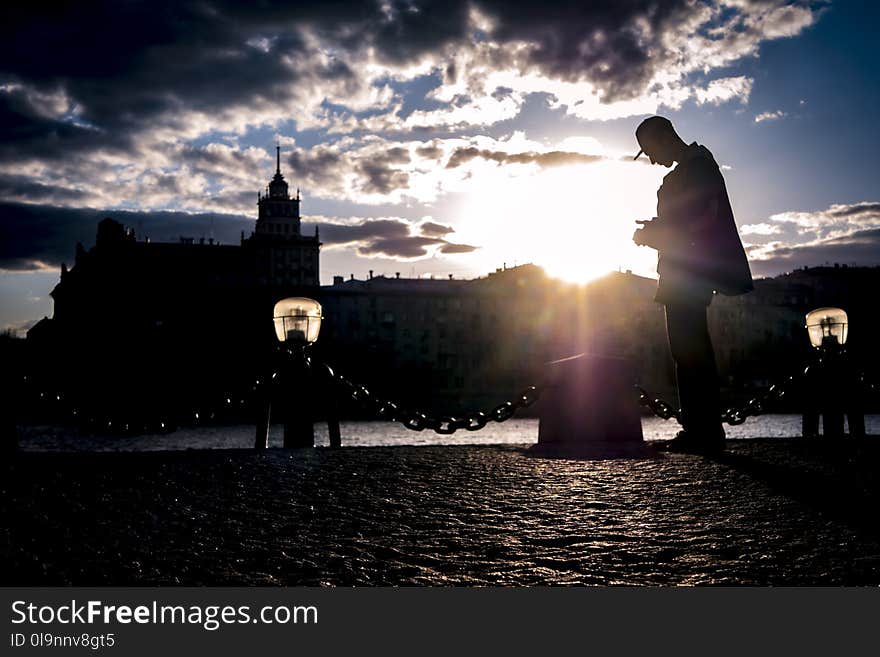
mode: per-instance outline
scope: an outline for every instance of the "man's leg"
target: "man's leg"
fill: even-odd
[[[719,386],[717,367],[708,329],[707,306],[703,304],[674,303],[666,305],[667,333],[672,357],[675,364],[677,385],[681,410],[681,420],[684,430],[699,439],[716,440],[724,435],[720,415]]]

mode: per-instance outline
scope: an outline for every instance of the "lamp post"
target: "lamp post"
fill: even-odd
[[[291,297],[280,300],[275,304],[273,314],[276,336],[281,343],[291,350],[302,350],[317,341],[323,319],[321,305],[315,300],[303,297]]]
[[[856,373],[851,366],[845,347],[848,336],[848,315],[843,309],[823,306],[806,314],[805,322],[811,344],[815,348],[816,359],[806,373],[805,404],[808,409],[802,416],[802,432],[804,437],[815,437],[819,435],[819,415],[823,415],[823,433],[825,437],[842,437],[844,433],[844,413],[848,418],[850,436],[865,436],[864,414],[860,408],[860,395]]]
[[[812,346],[818,349],[835,350],[845,345],[848,337],[848,320],[847,313],[839,308],[826,307],[814,310],[806,314],[806,326]]]
[[[279,301],[274,305],[273,320],[281,358],[277,369],[264,384],[261,405],[256,429],[255,448],[264,450],[268,445],[268,441],[273,391],[277,390],[288,403],[295,402],[286,409],[283,447],[314,447],[314,380],[311,360],[308,353],[309,347],[317,341],[323,319],[321,305],[315,300],[303,297],[290,297]],[[329,420],[331,446],[337,446],[340,442],[338,420]]]

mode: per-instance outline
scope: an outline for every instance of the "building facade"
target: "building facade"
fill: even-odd
[[[258,193],[258,215],[254,231],[237,245],[222,245],[211,239],[182,237],[175,243],[140,240],[133,230],[108,217],[99,222],[94,247],[87,250],[78,243],[72,269],[62,266],[61,279],[51,293],[54,303],[53,319],[47,321],[64,334],[93,334],[97,327],[115,326],[124,316],[128,334],[148,334],[163,327],[179,335],[187,334],[220,308],[225,308],[225,323],[251,320],[247,314],[260,308],[270,317],[272,304],[280,297],[303,294],[314,296],[319,286],[319,261],[320,243],[317,230],[313,236],[302,236],[299,193],[292,197],[280,169],[280,152],[278,148],[276,171],[265,192]],[[44,324],[37,333],[48,330]]]
[[[254,269],[255,283],[260,286],[279,287],[289,286],[304,287],[315,287],[319,285],[319,257],[320,243],[317,226],[314,236],[303,236],[301,230],[300,201],[299,191],[292,197],[280,169],[280,147],[276,147],[276,171],[264,193],[258,193],[258,216],[254,233],[248,238],[242,240],[242,246],[249,251]]]
[[[41,320],[27,333],[47,377],[58,379],[58,388],[67,389],[73,383],[92,397],[104,397],[119,405],[144,403],[158,395],[165,400],[212,394],[253,377],[273,345],[272,310],[276,300],[290,296],[318,296],[320,238],[301,234],[299,194],[292,198],[280,169],[280,148],[275,175],[258,199],[258,215],[253,233],[234,245],[221,244],[212,239],[183,237],[176,242],[158,242],[143,238],[111,217],[99,221],[94,247],[87,248],[78,243],[73,267],[62,266],[60,280],[51,292],[54,303],[53,317]]]
[[[657,388],[670,378],[661,307],[653,302],[654,280],[616,272],[585,286],[569,284],[547,277],[542,268],[530,264],[500,269],[480,279],[412,279],[378,276],[362,280],[336,278],[333,285],[320,288],[325,317],[320,342],[321,350],[340,371],[405,404],[438,412],[457,414],[492,407],[545,378],[547,362],[585,352],[625,356],[638,363],[642,383]]]

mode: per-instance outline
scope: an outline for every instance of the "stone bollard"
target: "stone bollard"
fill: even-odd
[[[654,455],[653,450],[644,442],[634,380],[629,362],[620,358],[587,354],[580,355],[548,363],[548,384],[542,395],[540,406],[538,443],[529,450],[535,455],[593,459],[648,457]]]

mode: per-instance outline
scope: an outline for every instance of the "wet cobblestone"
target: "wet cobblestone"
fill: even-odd
[[[878,445],[845,454],[778,441],[740,441],[720,460],[677,454],[642,460],[581,461],[535,458],[514,446],[357,448],[338,450],[203,451],[114,454],[21,454],[4,467],[0,520],[6,531],[0,547],[4,585],[220,585],[542,585],[637,584],[880,585],[880,538],[875,526]]]

